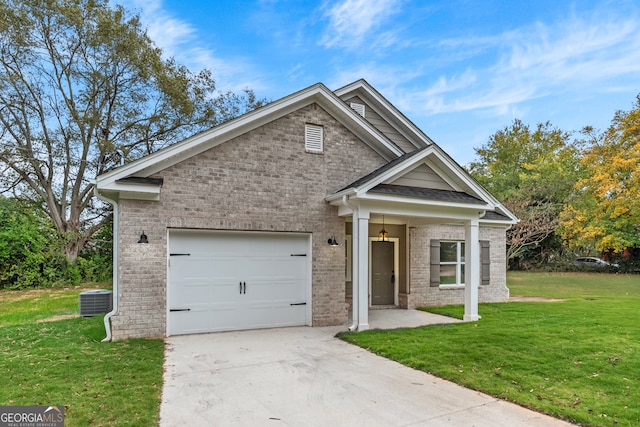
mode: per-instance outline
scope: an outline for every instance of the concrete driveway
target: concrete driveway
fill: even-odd
[[[566,423],[465,388],[372,354],[333,337],[344,327],[315,328],[295,327],[288,328],[170,337],[167,341],[165,376],[161,409],[161,426],[377,426],[487,426],[493,427],[542,426],[571,426]]]

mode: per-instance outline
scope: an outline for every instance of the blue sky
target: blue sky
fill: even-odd
[[[164,52],[195,71],[210,68],[221,90],[252,88],[258,96],[274,100],[318,82],[335,89],[363,77],[462,165],[476,159],[474,148],[485,144],[490,136],[517,118],[530,125],[548,121],[563,130],[577,131],[588,124],[602,130],[608,127],[616,110],[630,110],[640,90],[640,3],[634,0],[599,1],[593,0],[477,1],[467,0],[405,1],[400,0],[252,1],[198,0],[123,0],[124,5],[140,13],[151,37]]]

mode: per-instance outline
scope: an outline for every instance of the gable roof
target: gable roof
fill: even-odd
[[[399,185],[387,184],[379,184],[368,191],[371,193],[386,194],[422,198],[432,200],[477,204],[484,205],[486,201],[470,195],[464,192],[456,191]]]
[[[334,93],[346,102],[356,97],[361,99],[388,123],[392,125],[394,129],[410,142],[414,147],[419,149],[434,142],[417,126],[364,79],[360,79],[341,88],[337,89]]]
[[[384,159],[390,161],[405,153],[374,126],[362,117],[322,83],[318,83],[227,122],[127,164],[97,177],[96,188],[100,193],[110,196],[123,196],[157,200],[159,192],[147,183],[123,181],[127,177],[147,177],[189,158],[306,106],[316,103],[324,109]]]
[[[484,218],[499,222],[514,223],[518,222],[517,217],[506,208],[468,173],[450,157],[437,145],[437,144],[433,143],[414,152],[405,154],[366,175],[325,198],[328,202],[339,205],[345,196],[352,199],[392,196],[403,198],[421,199],[430,203],[475,207],[476,206],[487,212],[495,212]],[[422,164],[428,164],[430,168],[451,186],[452,190],[446,190],[423,187],[417,187],[402,185],[394,185],[393,182]]]
[[[149,179],[158,172],[302,108],[315,103],[321,107],[385,160],[386,164],[324,199],[334,204],[345,195],[360,197],[367,194],[417,198],[439,203],[481,207],[488,212],[494,212],[484,217],[498,222],[516,223],[518,219],[502,205],[495,198],[402,113],[364,80],[359,80],[333,92],[321,83],[315,84],[213,128],[98,176],[96,180],[96,192],[111,199],[128,198],[147,200],[159,200],[162,179]],[[395,131],[417,148],[406,153],[378,128],[350,107],[347,102],[354,97],[361,99],[381,117]],[[441,188],[415,187],[411,185],[397,185],[393,182],[425,164],[425,169],[447,186]]]

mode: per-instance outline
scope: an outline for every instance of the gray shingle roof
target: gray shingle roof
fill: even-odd
[[[483,217],[480,219],[489,220],[500,220],[502,221],[507,220],[511,220],[511,218],[494,211],[487,211]]]
[[[462,203],[485,204],[483,200],[480,199],[463,192],[416,187],[387,184],[381,184],[372,188],[369,192],[372,193],[396,195],[421,198],[431,200]]]

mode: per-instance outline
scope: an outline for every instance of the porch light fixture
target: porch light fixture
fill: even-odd
[[[384,226],[384,214],[383,216],[383,227],[380,231],[378,235],[378,241],[381,242],[389,242],[389,238],[388,233],[385,229]]]
[[[149,243],[147,236],[144,232],[143,230],[137,243]]]
[[[328,239],[328,242],[329,246],[339,246],[337,241],[336,240],[335,236],[332,236],[332,237]]]

